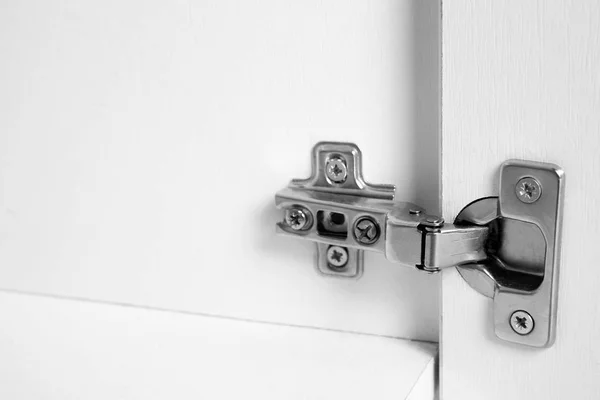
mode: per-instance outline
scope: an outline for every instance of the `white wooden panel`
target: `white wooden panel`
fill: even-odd
[[[415,383],[406,399],[407,400],[435,400],[439,399],[438,389],[439,385],[439,380],[437,358],[432,358],[421,374],[419,380]]]
[[[0,293],[0,354],[0,398],[13,400],[94,399],[150,400],[161,399],[405,399],[414,387],[423,389],[435,387],[430,369],[436,350],[436,345],[419,342],[302,328],[297,328],[139,309],[128,307],[14,294]],[[422,395],[410,399],[433,400],[432,396]]]
[[[274,207],[274,193],[294,178],[309,175],[311,147],[320,140],[354,141],[363,148],[366,179],[398,185],[398,197],[437,209],[439,196],[437,183],[438,67],[437,28],[439,16],[437,1],[339,1],[143,0],[74,1],[6,0],[0,6],[0,256],[0,287],[252,319],[437,341],[438,279],[390,264],[379,255],[367,255],[365,276],[358,282],[322,278],[313,271],[313,244],[274,236],[274,223],[280,216]]]
[[[563,167],[566,173],[566,187],[562,266],[560,274],[557,337],[555,345],[548,349],[533,349],[500,341],[494,337],[491,301],[477,293],[466,284],[454,269],[442,275],[442,304],[441,365],[442,397],[446,400],[461,399],[545,399],[600,399],[600,348],[597,343],[600,331],[600,279],[596,251],[600,242],[600,186],[597,181],[600,171],[600,3],[593,1],[480,1],[458,0],[443,4],[443,126],[442,135],[443,207],[445,216],[450,219],[471,200],[488,195],[497,195],[499,164],[510,157],[553,162]]]

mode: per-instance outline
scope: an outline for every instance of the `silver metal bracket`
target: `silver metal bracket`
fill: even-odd
[[[499,197],[479,199],[467,206],[460,212],[455,221],[457,225],[490,226],[490,234],[486,244],[487,258],[481,262],[458,266],[461,276],[478,292],[493,299],[495,335],[504,340],[535,347],[550,347],[555,340],[563,199],[564,185],[564,173],[558,166],[551,164],[511,160],[501,166]]]
[[[394,199],[395,189],[394,185],[374,185],[366,183],[362,176],[361,153],[356,145],[348,143],[322,143],[316,145],[313,150],[312,167],[312,175],[307,179],[294,179],[287,188],[276,194],[276,205],[286,210],[286,217],[277,226],[278,232],[315,241],[317,249],[317,270],[324,275],[352,278],[361,277],[363,270],[363,252],[359,247],[351,246],[352,238],[348,228],[349,221],[357,218],[362,210],[356,204],[362,200],[373,200],[378,199],[390,201]],[[371,206],[370,215],[383,222],[385,211]]]
[[[312,173],[308,179],[294,180],[275,196],[277,207],[283,210],[283,218],[277,225],[277,231],[285,235],[317,242],[317,270],[325,275],[347,278],[359,278],[363,271],[363,250],[382,252],[388,260],[429,272],[457,266],[464,279],[479,292],[494,299],[496,335],[505,340],[538,347],[550,346],[554,339],[556,316],[556,292],[557,288],[563,177],[562,171],[554,165],[510,160],[501,167],[500,197],[479,199],[465,208],[452,224],[445,223],[442,217],[428,214],[425,209],[414,204],[394,201],[395,189],[394,185],[375,185],[366,183],[362,177],[361,152],[356,145],[349,143],[320,142],[313,148]]]

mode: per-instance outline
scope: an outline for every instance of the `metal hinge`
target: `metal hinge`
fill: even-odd
[[[359,279],[363,271],[363,250],[382,252],[388,260],[432,273],[451,267],[457,267],[465,280],[479,292],[494,299],[496,334],[504,340],[540,347],[550,346],[554,340],[558,270],[558,249],[562,208],[563,173],[556,165],[524,161],[508,161],[501,167],[500,196],[480,199],[466,206],[452,224],[414,204],[394,201],[395,189],[394,185],[375,185],[366,183],[362,177],[361,152],[356,145],[348,143],[321,142],[313,148],[312,173],[309,179],[295,180],[275,195],[277,207],[283,210],[283,218],[277,225],[278,233],[316,242],[318,271],[325,275]]]

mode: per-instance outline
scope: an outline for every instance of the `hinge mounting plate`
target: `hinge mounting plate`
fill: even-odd
[[[365,182],[362,175],[362,157],[360,149],[353,143],[322,142],[314,146],[312,156],[312,173],[308,179],[293,179],[288,187],[276,195],[276,206],[288,210],[298,210],[304,213],[310,221],[299,229],[285,220],[277,224],[278,232],[307,238],[315,241],[317,250],[317,270],[324,275],[351,278],[361,277],[363,270],[363,250],[348,245],[353,239],[349,223],[359,217],[360,210],[352,207],[360,198],[369,199],[393,200],[395,195],[395,185],[376,185]],[[351,196],[345,211],[339,206],[343,201],[344,196]],[[380,222],[384,222],[382,212]]]

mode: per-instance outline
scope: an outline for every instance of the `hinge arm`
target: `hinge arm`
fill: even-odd
[[[482,226],[458,226],[443,223],[443,219],[425,214],[414,206],[410,209],[400,208],[390,213],[386,226],[385,255],[388,260],[415,267],[428,272],[437,272],[442,269],[473,262],[483,260],[487,257],[484,247],[488,234],[488,227]],[[417,212],[418,223],[416,225],[409,222],[416,220],[412,215]]]
[[[426,214],[424,209],[411,203],[398,202],[351,195],[336,194],[320,191],[289,187],[276,194],[276,205],[283,210],[287,217],[293,209],[305,217],[305,225],[299,228],[285,218],[277,224],[278,232],[332,246],[385,253],[388,260],[420,269],[429,272],[437,272],[441,269],[485,259],[484,245],[487,238],[488,228],[484,226],[456,226],[444,223],[443,219]],[[366,242],[360,233],[359,226],[365,220],[372,224],[374,236]],[[330,271],[334,274],[342,273],[343,268],[335,267]]]
[[[422,264],[418,267],[426,271],[435,272],[445,268],[476,262],[484,260],[488,257],[485,250],[485,244],[488,238],[489,228],[486,226],[457,226],[449,224],[439,228],[425,228],[422,255],[423,259]]]

